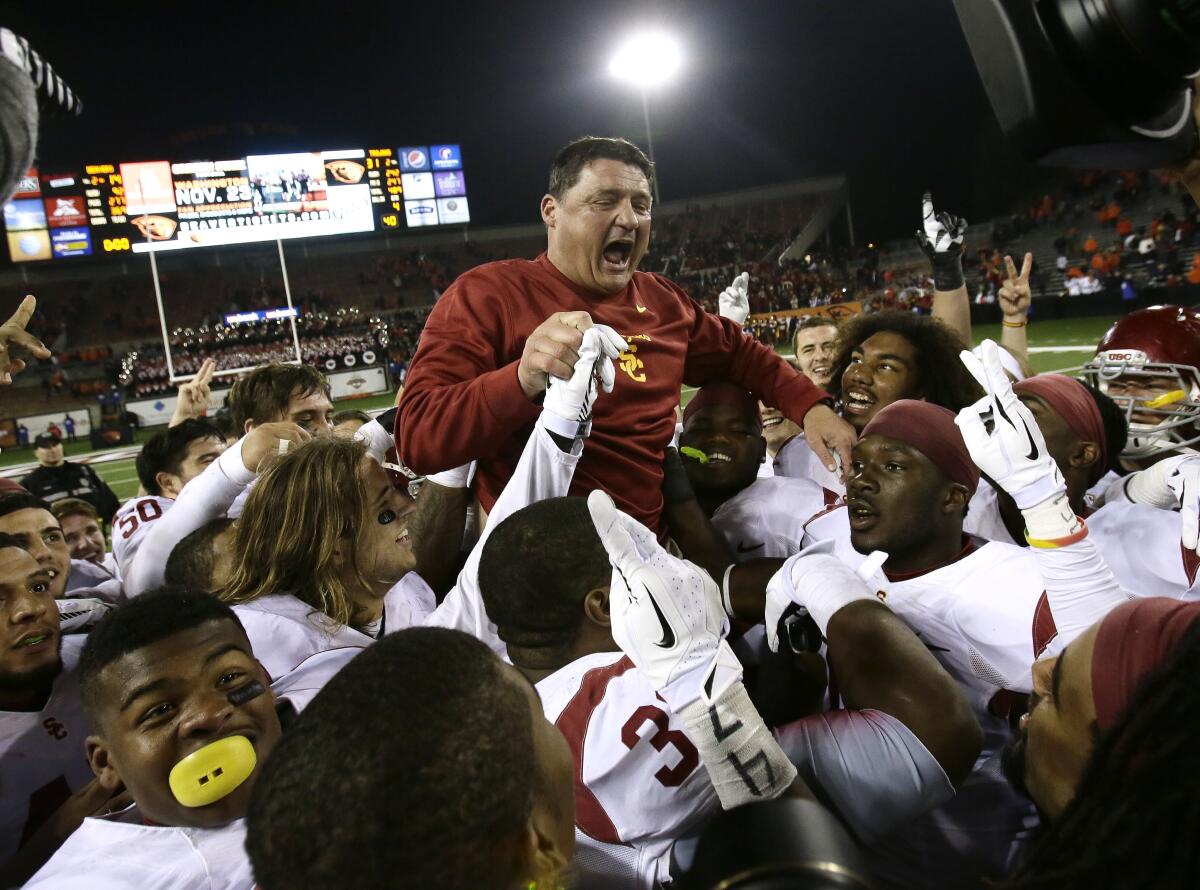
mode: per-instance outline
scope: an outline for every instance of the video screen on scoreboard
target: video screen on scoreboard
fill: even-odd
[[[261,241],[467,224],[470,218],[460,146],[444,145],[352,149],[255,155],[230,160],[185,162],[149,161],[86,165],[82,173],[33,168],[22,178],[15,194],[4,206],[4,227],[13,263],[194,248]]]

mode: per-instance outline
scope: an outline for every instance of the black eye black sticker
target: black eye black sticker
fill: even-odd
[[[378,524],[385,525],[392,523],[397,518],[397,514],[392,509],[385,509],[378,514],[377,518]]]
[[[245,704],[260,696],[266,691],[264,686],[257,681],[253,681],[229,693],[227,697],[229,703],[236,706],[240,706]]]

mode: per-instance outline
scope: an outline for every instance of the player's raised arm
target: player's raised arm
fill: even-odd
[[[969,345],[972,341],[970,302],[963,271],[962,259],[967,221],[947,212],[936,213],[931,194],[926,191],[922,200],[922,224],[916,234],[917,242],[931,264],[934,282],[932,315],[956,333],[964,343]]]
[[[616,509],[609,495],[595,490],[588,497],[589,512],[613,567],[610,595],[612,637],[685,724],[724,809],[785,794],[812,797],[807,788],[752,704],[741,681],[742,669],[724,637],[729,628],[717,586],[708,574],[693,564],[668,555],[647,528]]]
[[[956,421],[972,459],[984,474],[1014,499],[1026,523],[1026,539],[1039,563],[1060,644],[1065,644],[1128,598],[1092,541],[1088,540],[1087,524],[1071,509],[1064,480],[1047,447],[1041,431],[1031,412],[1016,396],[1000,362],[996,343],[986,339],[982,345],[983,360],[966,350],[960,355],[964,364],[988,394],[959,412]]]

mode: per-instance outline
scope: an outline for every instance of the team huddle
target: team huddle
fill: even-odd
[[[310,365],[263,365],[232,385],[226,426],[205,417],[211,369],[182,388],[173,424],[147,441],[136,461],[140,492],[112,515],[107,548],[97,511],[81,499],[0,491],[0,867],[5,886],[41,888],[691,888],[708,887],[1196,887],[1200,871],[1192,830],[1200,814],[1190,687],[1200,661],[1200,310],[1171,305],[1138,310],[1114,323],[1079,376],[1031,373],[1025,340],[1029,262],[1002,289],[1005,337],[974,348],[960,263],[965,223],[924,203],[920,240],[934,269],[934,317],[886,310],[837,322],[816,315],[797,326],[792,362],[745,334],[747,280],[737,278],[710,315],[669,279],[637,270],[649,241],[654,168],[631,142],[585,137],[559,152],[540,208],[549,244],[538,259],[491,262],[462,274],[433,308],[395,408],[336,417],[325,377]],[[31,300],[0,331],[4,378],[22,368],[9,349],[50,354],[25,331]],[[726,820],[759,815],[777,846],[771,865],[752,859]]]

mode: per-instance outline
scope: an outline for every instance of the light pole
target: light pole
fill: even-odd
[[[609,65],[609,73],[615,78],[637,86],[640,92],[649,158],[652,163],[655,159],[648,107],[648,90],[669,81],[678,71],[683,61],[678,41],[663,32],[649,31],[631,36],[618,48]],[[654,200],[657,205],[660,201],[658,179],[656,175]]]

